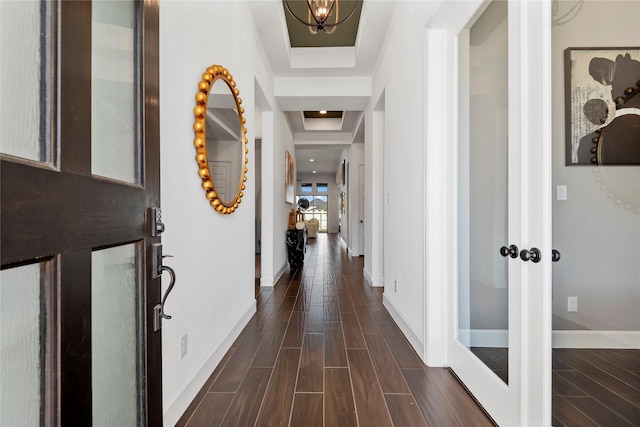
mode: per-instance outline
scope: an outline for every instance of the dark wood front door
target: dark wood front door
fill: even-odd
[[[150,207],[160,207],[158,51],[158,2],[152,1],[82,1],[2,2],[0,9],[2,36],[1,244],[0,299],[2,309],[1,425],[162,425],[161,331],[154,328],[154,308],[160,301],[160,280],[151,269],[152,245],[161,241],[150,229]]]

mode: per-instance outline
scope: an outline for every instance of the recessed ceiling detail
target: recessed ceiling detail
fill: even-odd
[[[304,111],[304,118],[336,118],[341,119],[343,115],[343,111],[328,111],[324,114],[323,114],[318,111]]]
[[[361,0],[339,0],[339,14],[344,14],[345,18],[355,5],[355,10],[352,16],[347,20],[337,26],[335,32],[330,34],[320,31],[314,34],[309,31],[309,26],[305,25],[292,16],[287,9],[287,5],[283,3],[283,11],[285,15],[289,36],[290,46],[293,48],[316,47],[354,47],[356,41],[363,1]],[[309,10],[307,0],[288,0],[288,3],[293,13],[300,17],[306,18]]]

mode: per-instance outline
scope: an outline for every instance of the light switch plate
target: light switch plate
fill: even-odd
[[[565,185],[558,185],[557,188],[557,200],[567,200],[567,186]]]

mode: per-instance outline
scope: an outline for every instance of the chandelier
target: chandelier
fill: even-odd
[[[352,9],[345,18],[340,20],[339,15],[339,0],[306,0],[308,8],[307,13],[307,19],[305,20],[297,16],[293,11],[290,5],[291,0],[284,0],[285,5],[290,14],[297,20],[308,27],[310,32],[315,35],[318,31],[323,31],[328,34],[334,33],[338,25],[348,20],[353,14],[357,6],[358,0],[354,0]]]

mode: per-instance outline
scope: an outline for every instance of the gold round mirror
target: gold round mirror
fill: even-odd
[[[212,65],[203,74],[196,93],[195,120],[193,127],[195,132],[196,161],[199,169],[198,173],[202,180],[202,186],[211,205],[218,213],[227,214],[234,212],[238,207],[244,194],[248,161],[247,154],[248,153],[244,113],[236,84],[228,70],[220,65]]]

